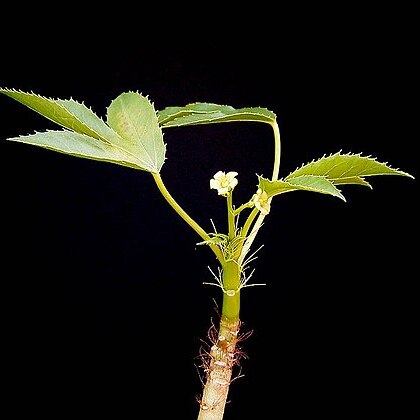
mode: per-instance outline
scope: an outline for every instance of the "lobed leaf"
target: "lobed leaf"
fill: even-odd
[[[266,192],[269,198],[273,196],[288,192],[300,190],[308,191],[331,195],[339,198],[345,201],[344,197],[341,193],[330,180],[323,176],[311,175],[303,175],[290,179],[272,181],[259,176],[259,188]]]
[[[47,98],[33,93],[28,93],[20,91],[0,88],[0,92],[8,96],[63,127],[81,134],[85,134],[89,136],[108,143],[111,143],[118,135],[111,129],[90,109],[84,105],[73,100],[64,100]]]
[[[352,177],[347,177],[335,179],[334,178],[333,183],[336,185],[342,185],[349,184],[360,185],[368,187],[372,189],[372,185],[363,178],[356,176]]]
[[[66,132],[53,131],[15,138],[11,140],[29,143],[76,156],[107,161],[151,172],[159,172],[165,159],[165,147],[162,134],[153,105],[144,97],[136,93],[122,94],[112,102],[108,110],[108,117],[112,124],[108,125],[89,108],[73,99],[51,99],[32,93],[0,88],[0,92],[14,99],[56,123],[80,136],[71,136]]]
[[[240,121],[252,121],[268,123],[273,123],[276,119],[276,115],[267,109],[257,107],[236,109],[230,106],[210,103],[197,102],[181,107],[168,107],[158,112],[159,123],[163,128],[216,123]]]
[[[133,168],[139,169],[138,163],[132,159],[132,156],[121,150],[105,143],[95,138],[82,134],[65,130],[54,131],[53,130],[25,136],[10,138],[7,140],[23,143],[39,146],[51,150],[78,157],[101,161],[109,162]]]
[[[108,109],[107,117],[107,121],[109,125],[119,136],[121,140],[119,145],[124,149],[128,151],[141,160],[146,170],[157,173],[160,171],[165,159],[166,148],[163,139],[163,134],[159,126],[157,114],[152,104],[147,98],[136,92],[128,92],[120,95],[114,99]]]
[[[405,172],[392,168],[385,163],[378,162],[375,158],[361,156],[360,154],[342,154],[339,152],[325,157],[325,156],[318,160],[314,161],[299,168],[287,176],[285,180],[289,181],[290,179],[298,177],[302,175],[313,175],[326,177],[335,184],[355,184],[369,186],[371,185],[363,179],[367,176],[386,175],[398,175],[412,177],[411,175]]]
[[[304,165],[293,172],[285,178],[281,180],[271,181],[261,177],[259,179],[259,187],[266,192],[269,197],[287,192],[298,190],[304,190],[327,194],[338,197],[345,201],[344,197],[336,185],[345,185],[350,184],[366,186],[371,188],[370,183],[365,180],[364,177],[378,175],[399,175],[412,177],[410,174],[393,168],[384,163],[378,162],[375,158],[364,157],[359,154],[342,154],[339,152]]]
[[[162,125],[173,119],[194,114],[206,114],[216,112],[218,112],[222,106],[217,104],[205,103],[196,102],[183,107],[175,107],[173,106],[167,107],[162,110],[158,111],[158,115],[159,123]],[[233,108],[231,107],[225,106],[225,108]]]
[[[66,100],[57,99],[56,102],[66,108],[70,112],[84,124],[94,133],[93,137],[104,141],[109,143],[118,145],[121,144],[121,139],[117,133],[112,129],[98,116],[89,108],[84,105],[84,104],[77,102],[72,99]],[[82,133],[85,134],[90,134],[88,133]]]

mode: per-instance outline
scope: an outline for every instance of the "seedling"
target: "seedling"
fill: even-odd
[[[303,165],[286,176],[279,178],[281,144],[276,115],[268,109],[255,107],[236,109],[230,106],[199,102],[177,107],[171,106],[157,112],[148,98],[137,92],[122,93],[108,106],[106,123],[88,107],[72,99],[52,99],[11,89],[0,89],[0,92],[21,103],[61,126],[61,130],[50,130],[8,139],[79,157],[112,163],[149,173],[153,178],[158,190],[169,204],[200,238],[198,244],[208,246],[218,261],[219,268],[217,272],[211,271],[212,280],[207,283],[218,287],[223,298],[218,323],[210,333],[211,344],[203,356],[203,366],[205,374],[204,388],[200,399],[198,420],[222,420],[234,367],[239,364],[241,354],[238,343],[241,339],[240,300],[242,289],[261,285],[252,282],[251,265],[255,258],[256,251],[252,246],[265,218],[272,215],[270,202],[278,196],[294,191],[309,191],[333,196],[345,201],[340,187],[351,184],[372,188],[368,177],[380,175],[396,175],[413,178],[410,174],[393,168],[370,157],[359,154],[337,152]],[[270,125],[273,131],[274,141],[273,168],[270,177],[258,176],[256,189],[249,192],[249,198],[246,202],[238,204],[234,202],[234,191],[241,175],[233,171],[219,171],[210,178],[208,187],[214,190],[215,198],[226,201],[227,231],[207,231],[186,212],[168,191],[161,176],[161,170],[166,158],[166,146],[163,140],[163,131],[175,127],[247,121],[258,122]]]

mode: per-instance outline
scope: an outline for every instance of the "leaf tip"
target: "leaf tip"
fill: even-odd
[[[416,178],[412,175],[406,172],[402,172],[401,170],[403,176],[409,177],[410,179],[414,179]]]

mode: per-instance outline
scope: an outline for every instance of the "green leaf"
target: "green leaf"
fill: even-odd
[[[266,192],[269,197],[287,192],[299,190],[311,191],[330,195],[338,197],[345,201],[344,197],[336,185],[344,185],[351,184],[372,187],[363,177],[378,175],[399,175],[413,177],[408,173],[392,168],[386,164],[378,162],[374,158],[364,157],[359,154],[346,154],[336,153],[304,165],[290,174],[285,179],[274,181],[259,177],[259,187]]]
[[[8,139],[8,140],[23,143],[39,146],[51,150],[79,157],[95,160],[109,162],[133,168],[140,169],[136,161],[133,162],[132,156],[121,150],[92,137],[74,132],[65,130],[59,131],[48,131],[40,133]]]
[[[299,168],[287,176],[285,180],[289,181],[293,178],[303,175],[310,175],[323,176],[327,178],[335,184],[355,184],[369,186],[371,185],[363,179],[365,177],[379,175],[396,175],[407,176],[413,178],[410,174],[393,168],[384,163],[378,162],[375,158],[361,156],[360,154],[342,154],[339,152],[325,157],[325,156],[318,160],[314,161]]]
[[[287,192],[300,190],[309,191],[331,195],[340,198],[345,201],[344,197],[339,190],[335,187],[333,183],[323,176],[311,175],[302,175],[292,179],[271,181],[262,177],[259,177],[259,188],[267,193],[268,197],[269,198],[273,196]]]
[[[220,111],[221,106],[216,104],[204,103],[198,103],[193,103],[183,107],[173,107],[175,106],[167,107],[162,110],[158,111],[158,115],[159,123],[162,125],[173,119],[194,114],[206,114]]]
[[[333,183],[336,185],[342,185],[349,184],[360,185],[368,187],[372,189],[372,185],[363,178],[356,176],[352,177],[347,177],[335,179],[334,178]]]
[[[0,88],[0,92],[12,98],[61,126],[81,134],[85,134],[108,143],[118,142],[118,135],[110,128],[90,109],[83,104],[77,102],[71,99],[69,100],[53,99],[44,97],[33,93],[27,93],[20,91]]]
[[[164,162],[166,149],[163,139],[163,135],[158,122],[158,118],[153,105],[147,98],[136,92],[128,92],[120,95],[112,102],[108,109],[107,121],[110,127],[118,133],[121,139],[120,146],[131,153],[142,162],[144,169],[155,173],[159,173]]]
[[[207,103],[197,102],[181,107],[168,107],[158,112],[159,120],[160,125],[164,128],[169,127],[175,127],[193,125],[241,121],[252,121],[268,123],[273,123],[276,119],[276,115],[267,109],[257,107],[236,109],[230,106]]]
[[[158,124],[157,117],[152,104],[145,98],[138,94],[130,93],[120,95],[109,107],[109,118],[117,129],[116,131],[108,125],[90,109],[83,104],[70,99],[66,100],[46,98],[36,94],[7,89],[0,89],[0,92],[16,100],[65,128],[86,136],[90,139],[96,139],[104,144],[102,149],[108,153],[107,159],[102,154],[100,159],[151,172],[159,172],[164,161],[165,155],[165,147],[161,130]],[[85,157],[80,151],[85,150],[85,145],[74,143],[87,141],[85,137],[72,136],[73,145],[70,144],[70,137],[66,134],[60,137],[55,130],[59,148],[49,146],[48,148],[81,157],[91,158],[89,146]],[[34,136],[28,136],[32,143],[44,147],[48,147],[38,143],[43,141],[38,133]],[[45,139],[48,144],[55,142],[52,135],[46,135]],[[60,150],[63,139],[67,139],[65,150]],[[129,115],[118,108],[126,105]],[[105,147],[104,145],[113,146],[113,149]]]
[[[112,129],[98,116],[89,108],[83,104],[75,101],[73,99],[67,100],[56,99],[56,102],[64,107],[89,128],[91,134],[82,132],[82,134],[87,134],[93,136],[93,137],[113,144],[120,145],[122,141],[118,134]]]

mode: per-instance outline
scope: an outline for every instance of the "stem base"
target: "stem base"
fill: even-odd
[[[199,411],[198,420],[222,420],[227,399],[228,392],[232,377],[232,370],[237,361],[236,347],[240,325],[240,320],[232,321],[227,318],[222,316],[219,332],[210,351],[210,358],[206,370],[207,378],[203,393]]]

